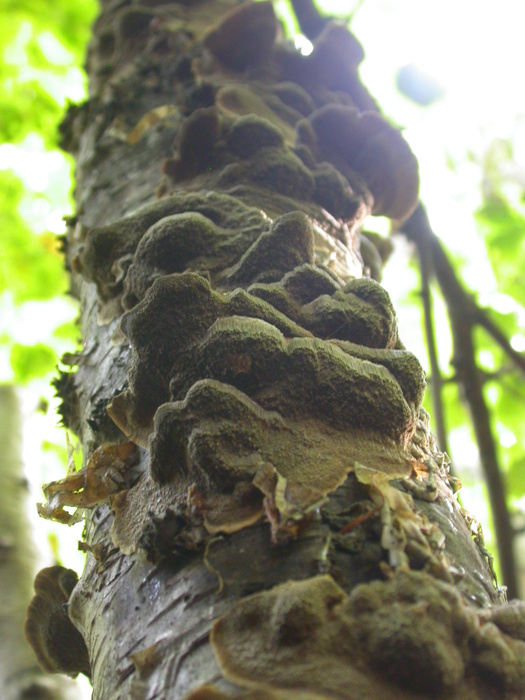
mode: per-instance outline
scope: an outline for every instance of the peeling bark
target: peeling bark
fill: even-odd
[[[421,405],[425,379],[416,358],[402,346],[389,296],[367,273],[360,252],[360,227],[369,212],[402,219],[417,205],[417,162],[400,133],[379,116],[356,71],[363,53],[352,34],[332,23],[319,34],[310,57],[303,57],[284,41],[270,2],[200,1],[160,5],[107,1],[97,22],[88,60],[92,88],[88,102],[72,110],[63,128],[64,144],[77,155],[77,219],[66,240],[74,287],[81,299],[84,346],[75,376],[62,377],[64,419],[80,434],[89,461],[82,476],[72,475],[46,491],[52,496],[43,513],[77,503],[92,510],[86,515],[87,566],[69,601],[69,614],[87,644],[95,698],[311,698],[514,698],[525,691],[523,608],[514,608],[517,625],[499,624],[498,592],[483,554],[472,539],[472,523],[456,502],[446,456],[438,451]],[[123,468],[120,451],[129,440],[138,445],[133,464]],[[96,456],[103,442],[116,442],[114,465]]]

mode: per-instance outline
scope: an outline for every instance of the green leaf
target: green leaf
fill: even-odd
[[[496,399],[494,402],[489,401],[490,408],[499,419],[501,423],[514,433],[518,439],[522,436],[525,438],[525,427],[523,423],[523,411],[525,403],[525,386],[517,372],[516,373],[503,376],[497,384],[498,389],[497,394],[495,391]]]
[[[0,140],[13,143],[20,142],[30,133],[36,131],[42,136],[47,147],[52,147],[56,145],[56,127],[62,114],[62,110],[54,98],[49,95],[35,79],[26,81],[18,82],[9,89],[2,88],[0,95],[0,108],[2,116],[0,131]]]
[[[97,12],[97,3],[93,0],[71,3],[60,0],[0,0],[0,15],[2,19],[3,50],[0,57],[0,141],[16,143],[33,131],[38,132],[48,147],[56,146],[56,129],[62,114],[62,106],[67,97],[78,96],[78,68],[83,62],[91,23]]]
[[[16,344],[11,348],[10,359],[10,363],[15,376],[15,382],[24,384],[36,378],[41,377],[54,370],[57,360],[54,350],[48,346],[43,344],[37,344],[30,346]]]
[[[521,445],[509,450],[509,454],[511,457],[509,467],[506,476],[506,483],[508,495],[512,498],[521,498],[525,493],[525,451]]]
[[[516,211],[503,197],[495,196],[489,200],[474,214],[479,228],[484,237],[490,259],[500,290],[510,295],[523,306],[525,306],[525,287],[523,283],[523,270],[525,266],[525,216]]]
[[[74,53],[73,61],[77,64],[81,64],[85,54],[85,48],[90,34],[91,24],[98,12],[98,3],[94,0],[82,0],[78,2],[65,2],[61,0],[0,0],[0,13],[4,24],[9,20],[18,24],[28,19],[38,31],[48,30],[55,34],[57,38],[66,48]],[[9,37],[9,33],[3,35]]]
[[[53,333],[53,337],[61,340],[65,340],[70,341],[75,344],[79,344],[80,340],[80,331],[78,323],[75,321],[68,321],[54,329]]]
[[[16,303],[20,303],[29,300],[45,300],[62,293],[67,289],[67,278],[63,265],[62,255],[58,251],[56,238],[51,234],[35,236],[25,224],[17,209],[24,191],[21,181],[10,171],[0,171],[0,293],[10,290]]]
[[[471,426],[470,414],[460,395],[459,387],[454,381],[443,385],[442,397],[447,431],[448,432],[465,425]],[[431,413],[433,412],[430,406]]]

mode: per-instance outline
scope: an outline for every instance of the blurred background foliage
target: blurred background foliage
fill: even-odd
[[[62,353],[76,349],[80,341],[77,321],[78,305],[64,294],[69,287],[58,238],[65,230],[63,216],[73,212],[72,189],[73,161],[57,147],[57,128],[69,101],[81,101],[86,95],[86,81],[82,67],[91,24],[98,10],[96,0],[84,0],[72,3],[67,0],[0,0],[0,330],[0,381],[18,384],[24,420],[24,458],[33,506],[30,512],[42,566],[60,561],[80,571],[83,557],[76,551],[81,528],[69,530],[38,519],[34,504],[42,499],[41,484],[64,476],[65,466],[80,459],[75,439],[57,425],[56,400],[50,383]]]
[[[402,129],[420,162],[421,194],[434,230],[445,246],[459,278],[502,331],[516,352],[525,351],[525,109],[520,92],[524,45],[520,34],[525,12],[515,0],[447,0],[435,1],[401,0],[317,0],[321,11],[348,21],[367,54],[359,73],[385,114]],[[68,283],[56,237],[66,231],[62,216],[73,213],[72,190],[73,163],[57,146],[57,127],[68,103],[85,99],[86,85],[82,65],[91,25],[97,11],[96,0],[0,0],[2,48],[0,65],[0,379],[25,386],[25,409],[31,477],[39,500],[38,484],[63,476],[64,462],[73,449],[56,426],[55,401],[50,383],[61,353],[75,351],[79,342],[76,305],[66,294]],[[498,442],[500,464],[507,483],[507,502],[516,534],[515,544],[522,581],[521,596],[525,591],[525,382],[500,346],[481,328],[475,334],[477,364],[485,379],[484,388]],[[455,471],[463,483],[462,502],[484,525],[487,543],[493,545],[486,489],[481,474],[470,418],[453,375],[451,335],[445,305],[438,289],[433,289],[432,299],[439,367],[444,381],[442,393],[447,436]],[[384,271],[383,281],[397,308],[402,339],[428,370],[422,314],[420,273],[414,249],[404,237],[393,232],[394,252]],[[275,0],[275,5],[291,36],[299,31],[288,0]],[[53,554],[75,568],[70,542]],[[388,221],[371,219],[367,228],[389,236]],[[295,36],[296,45],[308,53],[308,40]],[[433,413],[428,394],[427,409]]]

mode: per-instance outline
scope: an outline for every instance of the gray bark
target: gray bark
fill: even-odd
[[[79,370],[58,380],[64,421],[81,435],[87,459],[82,473],[49,487],[42,514],[68,522],[67,506],[86,507],[87,566],[69,601],[69,615],[87,643],[77,669],[92,673],[93,699],[258,697],[263,698],[510,698],[524,692],[522,608],[511,607],[512,626],[494,604],[499,596],[484,555],[471,536],[471,522],[456,502],[445,458],[434,443],[421,403],[425,380],[417,360],[402,346],[388,295],[366,272],[360,252],[360,225],[369,211],[403,219],[417,203],[417,165],[401,136],[375,113],[362,114],[375,106],[356,76],[361,50],[347,30],[330,24],[317,40],[312,57],[302,57],[284,43],[269,2],[238,6],[233,0],[172,4],[104,2],[89,54],[90,100],[72,112],[64,127],[64,144],[77,154],[77,216],[66,239],[75,292],[81,297],[84,352],[71,360]]]

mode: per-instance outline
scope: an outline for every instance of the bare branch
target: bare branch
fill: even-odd
[[[512,543],[514,534],[506,504],[505,487],[500,468],[495,440],[492,430],[490,415],[483,393],[483,380],[482,375],[475,361],[475,350],[473,338],[473,326],[479,321],[478,308],[472,298],[461,285],[439,239],[431,228],[426,211],[421,203],[401,228],[409,239],[414,241],[423,256],[432,262],[434,273],[446,303],[451,326],[454,346],[453,364],[455,368],[471,413],[473,426],[480,453],[480,459],[487,483],[503,577],[511,598],[517,596],[517,585],[516,570]]]

